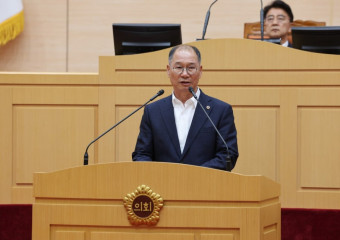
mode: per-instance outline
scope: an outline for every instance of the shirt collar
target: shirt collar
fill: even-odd
[[[183,103],[177,98],[176,97],[174,94],[174,92],[172,92],[172,101],[173,105],[176,104],[176,105],[181,104],[183,105]],[[186,101],[184,105],[188,105],[186,104],[190,102],[189,101],[193,103],[195,108],[196,108],[197,104],[197,103],[196,99],[192,96],[191,98]],[[196,93],[195,93],[198,99],[199,99],[200,94],[200,90],[198,86],[197,89]]]

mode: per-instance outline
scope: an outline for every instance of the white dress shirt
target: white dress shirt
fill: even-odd
[[[288,47],[289,44],[288,39],[286,42],[282,44],[283,45],[281,46]]]
[[[197,103],[196,99],[193,96],[189,99],[183,104],[180,100],[175,97],[174,93],[172,93],[172,102],[174,109],[174,114],[177,132],[179,140],[181,152],[182,154],[186,141],[187,137],[192,121]],[[200,92],[199,87],[196,93],[196,94],[199,99]]]

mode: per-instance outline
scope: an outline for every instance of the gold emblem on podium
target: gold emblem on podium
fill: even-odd
[[[131,224],[136,225],[155,225],[159,220],[159,215],[160,211],[163,206],[163,200],[160,195],[153,192],[149,186],[142,185],[137,187],[135,191],[131,193],[126,195],[124,199],[124,205],[127,211],[128,217]]]

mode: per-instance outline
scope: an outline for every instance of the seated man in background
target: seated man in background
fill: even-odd
[[[294,18],[292,11],[289,5],[284,2],[280,0],[275,0],[264,8],[264,16],[265,22],[264,20],[265,30],[266,34],[271,38],[276,38],[276,39],[280,38],[281,40],[280,42],[282,46],[288,47],[292,47],[288,40],[288,36],[291,29],[291,22],[293,22]]]

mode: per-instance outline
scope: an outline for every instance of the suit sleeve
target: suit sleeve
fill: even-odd
[[[234,117],[232,107],[228,104],[222,111],[220,114],[220,120],[216,125],[224,140],[227,144],[229,151],[232,163],[232,169],[236,164],[236,162],[239,155],[238,153],[237,138],[237,133],[234,121]],[[227,152],[226,148],[223,142],[217,134],[216,137],[216,143],[215,156],[211,159],[205,162],[202,166],[217,169],[226,170],[226,166]]]
[[[132,154],[132,160],[135,161],[152,161],[154,152],[153,149],[153,138],[150,120],[149,117],[149,109],[147,105],[144,110],[144,113],[141,121],[140,128],[140,132],[139,134],[134,152]]]

